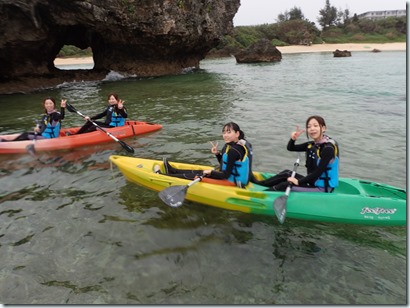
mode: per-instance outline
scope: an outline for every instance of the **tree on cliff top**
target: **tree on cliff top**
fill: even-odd
[[[330,5],[330,1],[326,0],[326,3],[324,8],[319,11],[320,16],[318,19],[318,23],[323,27],[321,28],[325,29],[333,25],[336,25],[338,20],[338,12],[336,8],[336,7]]]
[[[304,14],[303,14],[301,9],[295,6],[295,7],[291,9],[288,12],[287,10],[283,13],[279,14],[277,18],[278,23],[287,21],[292,20],[305,20]]]

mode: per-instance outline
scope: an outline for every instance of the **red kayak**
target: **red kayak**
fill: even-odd
[[[109,142],[113,142],[113,139],[106,133],[98,129],[93,132],[78,135],[74,135],[81,127],[75,127],[71,128],[65,128],[61,129],[59,138],[20,141],[10,142],[0,142],[0,154],[27,153],[27,146],[31,146],[34,145],[36,151],[47,151],[67,149]],[[104,128],[105,131],[108,132],[117,139],[121,139],[153,132],[161,129],[163,125],[145,122],[133,121],[126,121],[126,125],[113,128]],[[1,139],[11,140],[17,137],[20,134],[14,134],[10,135],[0,135]]]

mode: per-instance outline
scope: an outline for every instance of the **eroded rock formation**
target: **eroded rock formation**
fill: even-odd
[[[234,54],[236,59],[237,63],[250,63],[267,62],[271,62],[280,61],[282,58],[282,54],[268,39],[262,39],[257,42],[246,49],[238,52]]]
[[[336,57],[351,57],[351,52],[347,50],[342,50],[344,51],[337,49],[333,52],[335,58]]]
[[[141,77],[177,74],[188,68],[199,68],[199,63],[209,50],[216,46],[221,38],[232,30],[234,17],[240,5],[240,0],[69,0],[2,0],[0,4],[0,32],[0,93],[4,93],[7,86],[14,85],[40,77],[46,83],[54,83],[61,79],[97,79],[111,70]],[[64,45],[73,45],[83,49],[91,46],[94,62],[94,69],[90,72],[63,72],[55,68],[53,61]]]

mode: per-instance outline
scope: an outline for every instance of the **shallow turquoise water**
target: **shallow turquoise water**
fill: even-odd
[[[405,304],[407,299],[406,232],[405,228],[383,228],[326,224],[288,220],[281,226],[275,219],[215,209],[188,202],[178,209],[166,207],[153,192],[125,181],[117,169],[111,169],[107,158],[113,154],[130,155],[114,143],[70,151],[40,154],[37,159],[27,155],[0,155],[0,252],[2,259],[0,286],[0,302],[12,304],[343,304]],[[115,90],[126,102],[131,118],[164,124],[160,132],[125,141],[136,149],[135,157],[159,158],[205,164],[216,164],[211,154],[209,141],[221,141],[222,124],[231,121],[238,123],[254,146],[254,169],[273,172],[292,167],[295,157],[285,149],[290,133],[311,114],[320,114],[327,120],[329,134],[339,142],[341,150],[341,176],[367,179],[405,188],[406,181],[406,52],[357,52],[350,58],[333,58],[331,53],[299,54],[284,55],[281,63],[238,65],[233,58],[202,61],[200,72],[162,78],[117,80],[114,72],[104,82],[65,84],[56,89],[30,94],[0,96],[0,131],[6,134],[30,129],[41,110],[43,97],[67,98],[80,112],[91,115],[103,108],[108,93]],[[68,113],[64,125],[81,125],[84,121],[77,115]]]

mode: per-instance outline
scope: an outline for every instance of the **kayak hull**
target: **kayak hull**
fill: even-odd
[[[341,178],[339,187],[331,193],[292,192],[288,198],[287,205],[287,218],[325,222],[355,224],[389,226],[406,226],[406,190],[384,184],[349,178]],[[266,187],[251,183],[246,188],[242,188],[199,182],[189,188],[186,194],[186,200],[225,209],[263,215],[274,216],[273,204],[276,198],[283,196],[285,192],[266,191]],[[128,181],[132,182],[156,191],[160,191],[170,186],[181,185],[186,186],[190,181],[153,172],[154,166],[159,165],[162,172],[164,172],[163,162],[159,160],[154,160],[113,155],[108,159],[115,164]],[[194,169],[199,170],[214,169],[210,166],[196,165],[173,162],[169,162],[177,169]],[[262,179],[274,175],[271,173],[262,173],[254,172],[256,178]]]
[[[29,140],[10,142],[0,142],[0,154],[8,154],[27,153],[27,146],[34,145],[35,151],[48,151],[68,149],[115,141],[110,136],[98,129],[93,132],[78,135],[74,135],[81,127],[73,127],[71,128],[65,128],[61,129],[59,138],[47,139]],[[124,126],[112,128],[102,128],[118,139],[122,139],[149,133],[162,129],[162,125],[145,122],[135,121],[127,121]],[[15,138],[20,134],[15,134],[11,135],[1,135],[0,138],[10,140]]]

